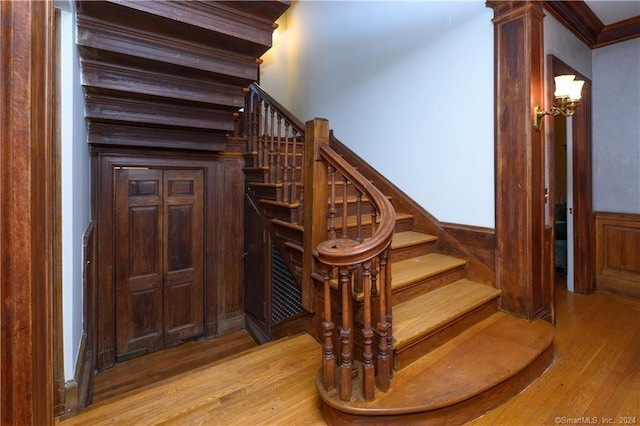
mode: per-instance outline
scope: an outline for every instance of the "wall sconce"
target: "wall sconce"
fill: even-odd
[[[554,94],[555,100],[555,104],[550,110],[546,111],[541,110],[537,105],[534,110],[534,128],[540,131],[542,124],[542,117],[549,115],[557,116],[561,114],[565,116],[571,116],[580,104],[582,88],[585,82],[581,80],[575,80],[575,75],[561,75],[554,78],[555,82],[555,90]]]

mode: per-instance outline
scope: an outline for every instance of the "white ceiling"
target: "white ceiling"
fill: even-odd
[[[585,2],[605,25],[607,25],[633,17],[640,16],[640,0],[585,0]]]

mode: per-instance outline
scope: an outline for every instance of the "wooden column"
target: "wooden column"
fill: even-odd
[[[52,120],[52,51],[53,3],[48,1],[2,1],[0,5],[0,100],[0,296],[1,304],[0,327],[0,423],[4,425],[53,425],[52,264],[53,225]]]
[[[489,1],[486,5],[494,9],[495,79],[496,231],[496,285],[504,291],[502,308],[529,319],[548,316],[550,311],[544,292],[546,262],[544,239],[544,155],[543,132],[533,129],[534,105],[543,105],[543,15],[542,3],[535,1]]]

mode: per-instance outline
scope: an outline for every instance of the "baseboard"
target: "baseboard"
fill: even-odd
[[[92,392],[95,367],[92,362],[93,357],[91,352],[87,346],[87,334],[83,332],[74,378],[65,382],[65,407],[64,412],[61,417],[63,419],[75,415],[90,404]]]

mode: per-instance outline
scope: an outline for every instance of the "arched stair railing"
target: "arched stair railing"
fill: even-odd
[[[328,391],[336,390],[343,401],[355,398],[374,399],[376,387],[382,391],[389,390],[392,373],[392,328],[390,250],[395,224],[395,211],[387,198],[328,145],[332,136],[327,119],[314,119],[304,125],[255,83],[246,90],[244,126],[253,167],[260,168],[267,174],[270,186],[278,191],[278,201],[296,206],[301,213],[299,222],[304,228],[303,244],[302,301],[306,309],[322,312],[323,343],[321,385]],[[354,348],[355,323],[361,328],[363,347],[356,360]],[[353,390],[353,376],[361,374],[362,389]]]

